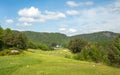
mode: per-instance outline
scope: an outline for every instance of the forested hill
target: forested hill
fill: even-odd
[[[28,37],[28,39],[32,41],[32,42],[39,43],[44,43],[48,45],[54,44],[58,44],[65,45],[70,41],[68,40],[78,37],[79,38],[80,37],[87,41],[96,42],[103,42],[103,43],[112,41],[118,34],[119,33],[116,33],[105,31],[93,33],[88,34],[84,34],[72,36],[71,37],[64,35],[66,34],[56,33],[45,33],[39,32],[27,31],[22,32]]]
[[[66,44],[66,41],[68,41],[68,37],[64,34],[58,33],[52,33],[40,32],[26,31],[24,32],[23,32],[28,38],[29,40],[35,43],[43,43],[49,45],[55,44],[64,45]]]
[[[102,43],[113,41],[114,38],[117,37],[118,33],[111,32],[107,31],[101,31],[103,32],[98,32],[87,34],[76,35],[71,37],[72,38],[80,37],[87,41],[96,42],[104,42]]]

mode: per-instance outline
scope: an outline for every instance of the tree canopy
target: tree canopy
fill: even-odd
[[[68,48],[74,53],[76,53],[81,52],[82,48],[84,48],[87,43],[87,42],[83,40],[80,38],[74,38],[76,39],[72,39],[69,43]]]

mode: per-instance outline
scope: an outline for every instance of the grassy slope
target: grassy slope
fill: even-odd
[[[120,69],[115,68],[106,66],[101,64],[98,64],[90,62],[79,61],[71,59],[65,58],[62,56],[69,55],[73,55],[70,52],[66,51],[45,51],[47,52],[36,50],[37,51],[30,50],[29,51],[25,51],[24,54],[13,56],[1,56],[0,59],[0,75],[119,75],[120,73]]]

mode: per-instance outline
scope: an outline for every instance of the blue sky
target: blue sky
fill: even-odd
[[[24,31],[28,31],[47,32],[58,32],[66,34],[72,36],[70,35],[75,35],[80,34],[89,33],[101,31],[111,31],[115,32],[120,33],[120,0],[0,0],[0,24],[3,28],[7,28],[8,27],[14,30]]]

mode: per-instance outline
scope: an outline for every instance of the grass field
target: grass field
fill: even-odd
[[[120,75],[120,69],[107,66],[104,65],[99,63],[98,64],[96,63],[91,62],[79,61],[71,59],[69,59],[72,55],[69,51],[65,50],[57,51],[49,51],[33,50],[27,50],[29,51],[24,51],[24,53],[19,55],[7,56],[0,56],[0,75]],[[65,58],[66,57],[68,58]]]

